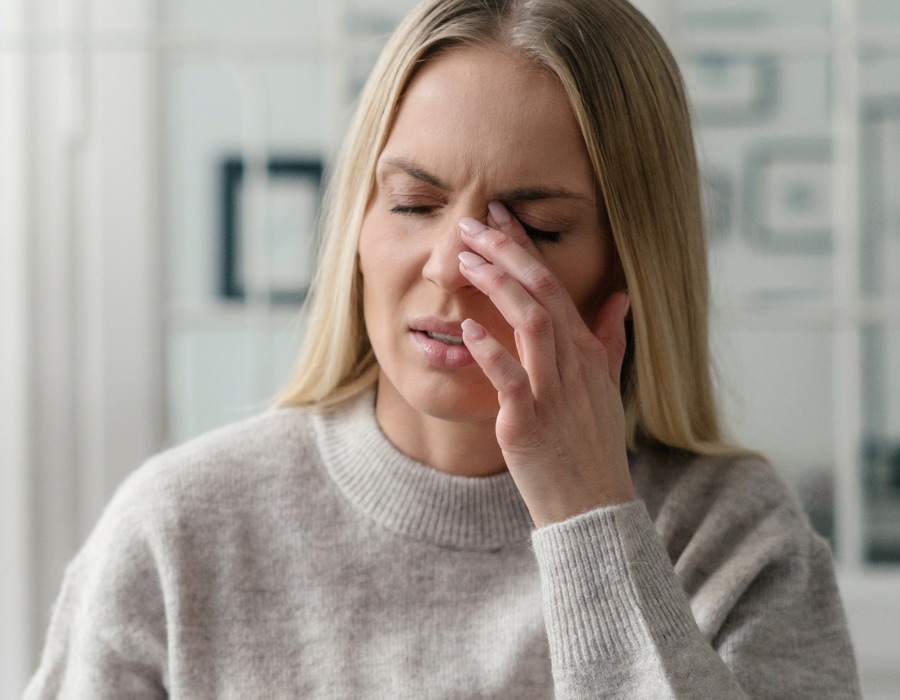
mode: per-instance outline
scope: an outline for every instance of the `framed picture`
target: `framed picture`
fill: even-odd
[[[744,168],[745,194],[744,201],[745,223],[744,230],[754,244],[769,252],[817,254],[831,253],[832,247],[832,165],[830,141],[826,138],[818,139],[794,139],[766,142],[748,152]]]
[[[244,160],[238,157],[226,157],[220,165],[221,199],[221,253],[220,296],[230,300],[245,300],[252,279],[254,293],[260,284],[267,300],[277,303],[299,304],[305,300],[313,276],[317,245],[317,219],[321,201],[321,187],[323,168],[321,160],[285,157],[273,157],[267,161],[262,200],[255,211],[261,212],[259,232],[261,240],[251,241],[252,225],[248,224],[249,207]]]
[[[682,69],[697,122],[701,125],[737,125],[759,121],[771,115],[777,102],[779,87],[777,58],[766,54],[741,54],[722,51],[704,51],[688,55],[681,63]]]

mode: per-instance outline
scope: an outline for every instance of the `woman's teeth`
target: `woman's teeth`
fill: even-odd
[[[427,336],[432,339],[446,344],[458,346],[462,346],[463,342],[462,338],[458,336],[447,335],[426,331]]]

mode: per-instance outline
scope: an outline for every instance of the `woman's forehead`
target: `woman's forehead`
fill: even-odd
[[[551,73],[509,53],[493,49],[467,47],[448,52],[427,63],[413,79],[405,95],[379,163],[405,161],[449,182],[483,176],[500,185],[509,177],[509,187],[521,186],[522,180],[537,182],[591,195],[593,179],[588,156],[580,130],[561,84]]]

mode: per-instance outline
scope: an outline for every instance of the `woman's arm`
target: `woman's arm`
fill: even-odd
[[[536,531],[533,544],[541,570],[545,613],[557,698],[568,700],[594,698],[715,698],[722,700],[747,697],[732,673],[698,629],[689,604],[642,503],[633,503],[600,509]]]
[[[700,561],[685,564],[693,587],[689,601],[642,503],[600,509],[535,532],[534,545],[542,576],[545,613],[558,698],[619,697],[623,698],[748,697],[830,699],[860,697],[857,674],[827,544],[806,528],[794,526],[783,512],[761,513],[758,521],[740,523],[746,537],[735,543],[729,524],[708,521],[685,550],[690,560],[699,548],[705,550]]]
[[[600,506],[632,501],[635,497],[627,460],[624,411],[619,388],[621,369],[626,349],[625,318],[629,307],[627,291],[616,291],[603,300],[592,329],[588,328],[562,282],[541,262],[541,254],[520,225],[499,202],[491,202],[488,222],[497,228],[490,228],[471,218],[460,221],[465,241],[478,255],[466,252],[460,254],[460,271],[493,302],[515,332],[517,359],[471,318],[463,322],[464,342],[498,393],[499,407],[495,433],[507,466],[537,526],[544,526]]]
[[[466,321],[464,341],[498,392],[497,435],[509,469],[537,525],[533,543],[540,567],[557,699],[617,697],[628,698],[859,697],[858,682],[827,549],[823,555],[813,532],[804,529],[806,551],[730,547],[710,536],[700,566],[702,585],[688,598],[643,503],[637,502],[628,468],[619,378],[625,349],[624,319],[627,309],[623,293],[613,293],[601,309],[593,329],[588,329],[560,282],[556,281],[517,222],[493,202],[487,227],[472,219],[461,222],[466,242],[476,254],[461,254],[461,272],[493,302],[515,330],[519,358],[514,358],[477,324]],[[711,611],[723,621],[714,639],[703,635],[694,617]],[[685,508],[704,508],[702,503],[685,503]],[[746,541],[753,542],[753,522]]]

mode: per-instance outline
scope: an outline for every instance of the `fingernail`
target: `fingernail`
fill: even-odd
[[[622,314],[623,318],[627,318],[629,314],[631,307],[631,303],[630,296],[626,291],[625,300],[623,305],[623,309]]]
[[[459,261],[467,267],[473,269],[486,264],[486,260],[477,254],[467,251],[463,251],[458,254]]]
[[[486,337],[486,333],[481,325],[471,319],[465,319],[461,325],[463,331],[470,339],[478,341]]]
[[[489,211],[496,223],[501,226],[505,226],[512,221],[512,217],[508,209],[500,202],[495,200],[490,202],[488,206]]]
[[[467,217],[460,220],[459,223],[460,228],[470,235],[475,236],[488,229],[488,226],[478,220]]]

